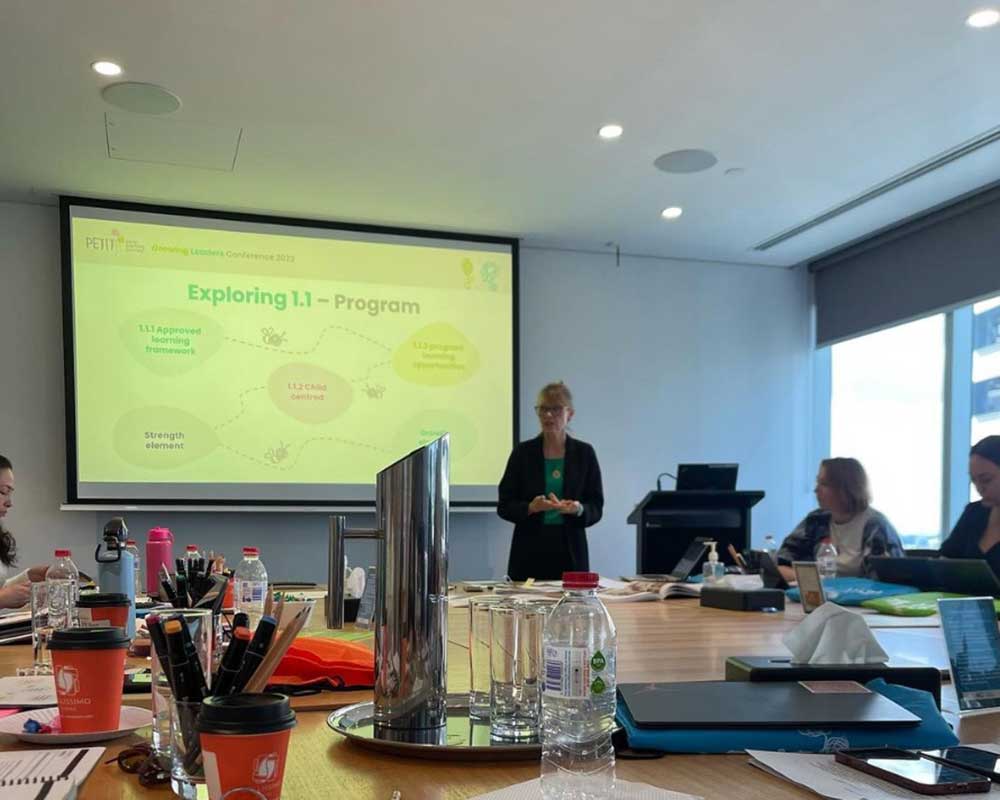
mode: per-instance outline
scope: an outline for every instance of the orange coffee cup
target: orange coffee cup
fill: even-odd
[[[112,627],[98,628],[78,628],[54,631],[49,642],[49,649],[52,654],[53,670],[62,729],[66,733],[84,733],[110,731],[119,728],[126,653],[130,641],[124,629]]]
[[[118,593],[96,594],[81,595],[77,603],[78,615],[80,627],[111,627],[128,628],[128,617],[131,610],[131,603],[127,595]]]
[[[239,694],[207,698],[203,703],[198,722],[206,779],[210,800],[219,800],[228,793],[233,800],[244,797],[239,790],[245,789],[247,798],[263,796],[269,800],[280,799],[291,728],[297,723],[286,695],[266,694]]]

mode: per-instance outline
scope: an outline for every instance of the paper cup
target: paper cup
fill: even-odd
[[[97,594],[82,595],[77,603],[79,623],[81,627],[112,627],[127,628],[131,604],[127,595],[118,593]]]
[[[241,790],[246,790],[246,797],[255,797],[254,792],[270,800],[280,799],[291,728],[296,724],[295,713],[291,710],[288,698],[282,694],[241,694],[209,698],[204,701],[198,722],[209,800],[220,800],[229,792],[231,798],[242,797]]]
[[[82,628],[54,631],[49,642],[62,729],[63,733],[85,733],[117,730],[120,722],[126,652],[130,641],[124,629],[113,627],[99,628]]]

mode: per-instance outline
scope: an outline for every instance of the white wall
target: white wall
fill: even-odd
[[[574,392],[577,408],[575,434],[595,445],[604,475],[606,502],[604,520],[590,531],[592,567],[610,575],[634,570],[634,530],[625,524],[626,514],[654,483],[656,474],[683,461],[729,460],[741,463],[740,487],[765,489],[767,496],[754,512],[755,540],[770,531],[783,535],[807,509],[814,466],[809,455],[810,393],[809,302],[805,272],[628,258],[617,269],[611,256],[524,249],[521,260],[521,431],[524,439],[538,430],[532,409],[537,388],[551,379],[564,379]],[[57,211],[53,208],[0,203],[0,452],[14,460],[18,487],[8,526],[17,534],[24,564],[47,560],[55,544],[70,544],[83,566],[93,568],[93,547],[106,514],[57,511],[65,492],[61,302]],[[272,578],[325,580],[326,520],[322,515],[200,513],[133,513],[126,518],[133,532],[140,533],[157,523],[171,526],[181,543],[192,542],[236,557],[243,543],[259,544]],[[453,514],[449,573],[457,579],[504,575],[511,527],[491,514]],[[371,549],[351,543],[354,563],[369,561]],[[352,524],[371,524],[360,515]]]

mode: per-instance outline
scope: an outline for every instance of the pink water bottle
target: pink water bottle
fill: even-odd
[[[173,566],[173,537],[171,531],[164,527],[150,529],[147,535],[146,549],[147,591],[150,597],[160,597],[161,593],[160,583],[161,577],[161,565],[165,565],[169,572]]]

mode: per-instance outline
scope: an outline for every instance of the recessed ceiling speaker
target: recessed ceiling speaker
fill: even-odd
[[[654,162],[654,166],[662,171],[676,174],[693,173],[711,169],[718,161],[715,155],[708,151],[699,149],[683,149],[666,153],[658,157]]]
[[[154,115],[161,115],[176,112],[181,106],[181,102],[178,97],[162,87],[154,84],[126,81],[110,84],[103,88],[101,94],[105,101],[118,108],[135,113]]]

